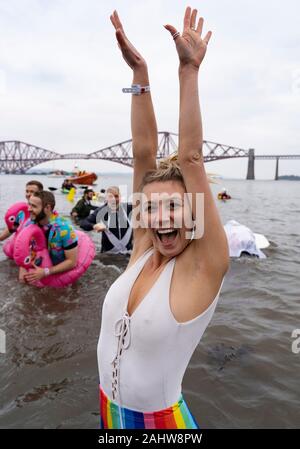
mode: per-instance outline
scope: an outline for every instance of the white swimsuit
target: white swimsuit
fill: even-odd
[[[153,252],[151,248],[114,282],[108,291],[103,306],[101,330],[97,349],[100,380],[101,387],[110,400],[123,407],[142,412],[151,412],[167,408],[178,401],[181,394],[181,385],[184,374],[190,359],[213,315],[218,299],[222,284],[215,299],[203,313],[188,322],[178,323],[170,310],[169,295],[171,280],[176,258],[171,259],[167,264],[158,279],[130,317],[127,312],[128,299],[133,285],[146,262]]]

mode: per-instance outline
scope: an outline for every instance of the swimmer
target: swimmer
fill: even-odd
[[[227,239],[213,197],[205,170],[202,149],[203,141],[198,88],[198,73],[211,36],[211,31],[202,37],[203,19],[196,21],[197,11],[187,7],[184,18],[184,27],[182,35],[171,25],[165,26],[173,38],[179,58],[180,109],[179,122],[179,144],[178,157],[171,157],[156,165],[157,147],[157,127],[150,93],[147,65],[144,59],[128,40],[116,10],[110,18],[116,31],[116,37],[124,59],[133,71],[133,84],[141,86],[140,95],[132,95],[132,106],[131,117],[134,165],[133,190],[142,200],[137,206],[142,220],[134,222],[134,246],[127,269],[112,285],[108,291],[103,305],[101,329],[98,345],[98,361],[100,380],[101,428],[198,428],[197,424],[182,395],[181,383],[190,359],[214,313],[225,274],[228,270],[229,262]],[[196,206],[199,195],[204,199],[204,217],[198,215]],[[189,202],[184,193],[189,193],[193,199]],[[177,227],[180,218],[182,225]],[[200,230],[204,224],[204,233]]]
[[[80,222],[80,227],[87,231],[93,230],[102,234],[101,245],[101,253],[122,254],[127,254],[131,253],[132,247],[132,238],[133,234],[129,218],[132,211],[132,205],[128,203],[121,203],[120,192],[119,188],[115,186],[111,186],[106,191],[104,204],[98,208],[85,219]]]
[[[73,187],[76,191],[76,187],[69,179],[65,179],[63,182],[62,186],[61,187],[62,190],[66,190],[70,191]]]
[[[77,262],[77,252],[78,240],[75,232],[70,222],[56,213],[54,213],[55,201],[54,195],[50,192],[44,191],[36,192],[29,198],[29,205],[30,219],[26,225],[33,223],[41,227],[44,231],[48,242],[49,254],[53,264],[52,268],[44,269],[36,265],[34,269],[29,272],[20,266],[19,275],[19,281],[31,283],[38,281],[48,275],[62,273],[75,267]]]
[[[224,200],[231,199],[231,197],[227,192],[226,188],[224,187],[221,192],[221,193],[218,194],[218,199]]]
[[[93,199],[94,193],[93,189],[92,188],[88,188],[84,190],[84,192],[83,197],[80,199],[74,207],[71,212],[71,216],[77,220],[81,220],[84,219],[89,216],[91,212],[97,209],[97,207],[92,205],[91,203]]]

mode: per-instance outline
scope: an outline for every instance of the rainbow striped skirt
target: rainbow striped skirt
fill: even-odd
[[[166,409],[154,412],[150,412],[144,413],[121,407],[112,401],[111,402],[100,386],[100,428],[103,429],[197,429],[199,428],[193,416],[189,410],[182,396],[180,398],[178,402]]]

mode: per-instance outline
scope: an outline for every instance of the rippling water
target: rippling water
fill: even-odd
[[[272,244],[265,252],[268,259],[262,260],[246,258],[232,261],[215,314],[192,359],[184,379],[183,388],[186,399],[201,428],[246,428],[277,427],[294,428],[300,426],[300,382],[299,377],[300,355],[292,352],[292,331],[300,328],[300,245],[299,228],[300,206],[300,182],[284,181],[223,181],[233,197],[231,201],[218,204],[223,223],[232,218],[249,226],[253,231],[265,234]],[[124,257],[98,254],[88,271],[76,284],[63,290],[39,289],[18,284],[16,266],[0,252],[0,328],[6,332],[6,354],[0,354],[0,428],[97,428],[99,420],[98,403],[98,378],[96,352],[102,305],[107,289],[125,268],[127,261]],[[10,204],[22,198],[25,184],[32,176],[4,176],[0,177],[0,219]],[[101,188],[113,184],[130,185],[130,176],[101,178]],[[72,206],[57,190],[57,209],[64,214],[68,214]],[[35,176],[47,186],[60,186],[62,180]],[[94,242],[99,246],[98,235],[93,235]],[[221,187],[215,184],[212,191],[217,192]]]

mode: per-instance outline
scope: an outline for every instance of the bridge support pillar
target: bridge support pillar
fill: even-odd
[[[255,150],[253,149],[249,149],[248,158],[248,166],[247,175],[246,179],[249,180],[253,180],[255,179],[254,168],[255,154]]]
[[[278,180],[279,172],[279,157],[276,157],[276,163],[275,176],[275,180]]]

